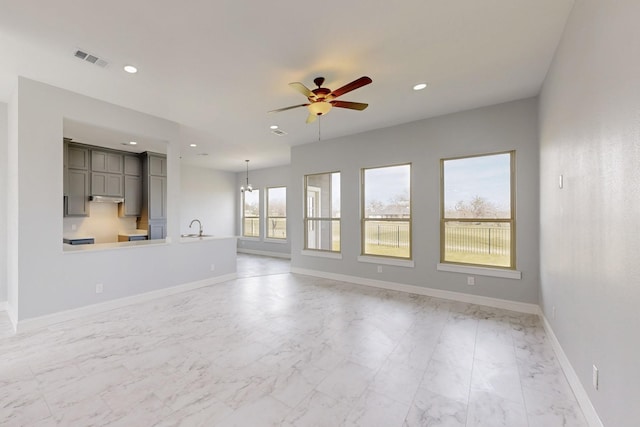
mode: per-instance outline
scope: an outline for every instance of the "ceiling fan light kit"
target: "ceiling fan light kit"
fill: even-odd
[[[317,88],[312,90],[308,89],[305,85],[299,82],[293,82],[288,85],[308,98],[309,103],[292,106],[270,111],[268,113],[280,112],[305,106],[309,109],[309,113],[306,123],[311,123],[315,121],[317,117],[327,114],[333,107],[343,108],[361,111],[367,108],[368,104],[362,103],[334,100],[338,97],[373,82],[370,77],[364,76],[333,91],[327,88],[321,87],[325,80],[322,76],[314,79]]]

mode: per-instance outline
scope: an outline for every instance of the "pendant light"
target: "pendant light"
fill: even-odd
[[[249,160],[245,160],[246,164],[246,186],[241,186],[240,189],[241,193],[244,193],[245,191],[250,192],[253,190],[251,184],[249,184]]]

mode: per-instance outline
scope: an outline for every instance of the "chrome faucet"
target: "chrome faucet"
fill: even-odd
[[[193,223],[196,222],[198,222],[199,226],[199,232],[198,236],[201,237],[203,233],[203,229],[200,220],[196,219],[193,219],[188,227],[191,228]]]

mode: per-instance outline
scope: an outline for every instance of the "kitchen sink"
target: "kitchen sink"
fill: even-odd
[[[181,234],[180,238],[200,238],[209,237],[213,237],[213,235],[204,234],[200,235],[196,233],[194,234]]]

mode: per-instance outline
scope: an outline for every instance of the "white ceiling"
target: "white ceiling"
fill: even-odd
[[[326,76],[325,87],[335,89],[365,74],[373,79],[373,83],[339,98],[343,100],[370,103],[369,108],[361,112],[335,108],[321,120],[322,140],[538,94],[574,0],[327,0],[320,2],[293,0],[259,1],[225,0],[112,0],[103,2],[68,0],[1,0],[0,7],[0,101],[7,102],[19,75],[181,123],[184,127],[183,161],[223,170],[244,171],[244,159],[251,159],[252,169],[288,164],[291,145],[318,142],[318,123],[306,125],[307,109],[301,108],[270,115],[269,110],[304,103],[306,99],[287,85],[297,80],[312,88],[315,76]],[[103,68],[81,61],[72,55],[79,48],[109,61],[108,67]],[[276,124],[289,134],[281,137],[270,133],[269,125]],[[140,72],[131,76],[121,69],[126,64],[135,64]],[[430,85],[422,92],[413,92],[412,85],[424,81]],[[189,148],[188,143],[198,143],[198,148]]]

